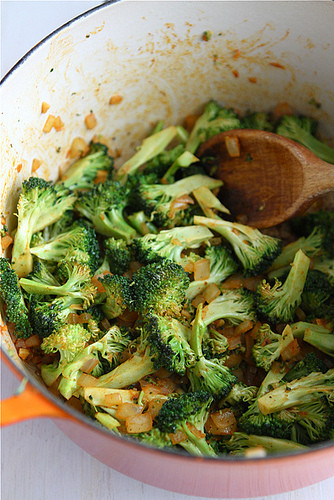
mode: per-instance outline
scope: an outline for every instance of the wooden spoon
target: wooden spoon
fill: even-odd
[[[223,202],[235,217],[244,220],[246,224],[260,228],[270,227],[280,223],[304,211],[321,195],[334,190],[334,165],[324,162],[302,145],[284,137],[270,132],[250,129],[237,129],[218,134],[202,144],[197,153],[199,157],[214,157],[213,164],[219,166],[215,175],[223,181],[222,194]],[[226,142],[226,137],[237,137],[240,145],[240,156],[232,158],[227,151]]]

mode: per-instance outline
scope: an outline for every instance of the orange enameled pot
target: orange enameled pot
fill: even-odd
[[[94,135],[102,135],[120,162],[129,157],[134,148],[158,120],[163,119],[166,125],[181,123],[186,115],[199,111],[210,98],[241,110],[271,110],[278,102],[287,101],[300,113],[310,114],[319,120],[322,134],[333,139],[334,121],[333,9],[330,2],[249,2],[180,2],[167,2],[116,2],[101,6],[62,27],[42,42],[15,66],[2,82],[1,146],[2,158],[0,189],[2,195],[0,209],[11,231],[15,223],[14,211],[22,181],[31,175],[34,160],[41,162],[36,175],[55,180],[70,161],[67,154],[74,137],[82,137],[88,142]],[[187,494],[211,497],[246,497],[273,494],[303,487],[333,476],[334,444],[324,443],[305,452],[273,457],[246,459],[241,457],[199,458],[169,451],[157,450],[111,434],[57,398],[45,388],[36,374],[19,359],[7,329],[3,324],[2,331],[3,359],[20,378],[26,377],[28,382],[22,393],[2,402],[2,425],[11,424],[27,418],[51,417],[66,435],[98,460],[123,473],[149,484]],[[61,119],[65,126],[46,132],[42,130],[49,114]],[[92,111],[98,122],[93,129],[87,128],[84,118]],[[41,113],[42,101],[51,105],[47,113]],[[202,36],[205,30],[213,34],[209,40]],[[116,106],[111,96],[122,96]],[[312,102],[321,102],[321,108],[314,108]]]

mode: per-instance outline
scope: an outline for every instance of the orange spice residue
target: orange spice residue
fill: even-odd
[[[43,114],[47,112],[50,107],[50,106],[47,102],[43,101],[41,107],[41,113],[43,113]]]
[[[116,94],[112,96],[111,96],[109,100],[109,105],[120,104],[118,103],[122,102],[123,98],[121,95]]]
[[[236,79],[237,78],[239,77],[239,71],[237,70],[232,70],[232,73]]]
[[[274,67],[281,68],[279,69],[284,69],[284,70],[286,69],[285,66],[279,63],[275,62],[270,62],[269,64]]]
[[[94,113],[90,112],[85,118],[85,124],[88,129],[93,129],[97,124],[97,120],[94,114]]]
[[[36,170],[40,167],[41,163],[41,161],[35,158],[34,158],[32,162],[32,173],[36,172]]]
[[[248,80],[250,83],[257,83],[257,78],[255,77],[249,77]]]

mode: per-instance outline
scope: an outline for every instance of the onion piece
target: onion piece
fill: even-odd
[[[225,136],[225,143],[227,151],[230,157],[240,157],[240,143],[238,137],[230,136]]]
[[[224,409],[211,414],[211,418],[213,422],[217,429],[217,435],[230,435],[237,431],[237,422],[234,414],[231,409]]]
[[[135,433],[148,432],[153,428],[153,420],[151,414],[147,412],[137,415],[130,416],[125,420],[126,429],[129,434]]]
[[[122,420],[126,420],[127,418],[141,414],[143,410],[143,406],[134,403],[128,402],[126,402],[119,405],[115,414],[115,418]]]
[[[78,379],[77,384],[80,387],[93,387],[97,385],[98,381],[98,379],[88,374],[82,373]]]
[[[221,292],[217,285],[214,283],[212,283],[208,285],[202,293],[203,297],[205,298],[206,302],[210,303],[211,302],[217,297],[221,294]]]
[[[200,259],[194,263],[194,280],[197,281],[202,281],[207,280],[210,276],[210,261],[207,259]]]

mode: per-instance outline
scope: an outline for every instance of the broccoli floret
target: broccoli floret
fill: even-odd
[[[33,237],[37,235],[42,233],[42,238],[39,243],[33,244],[31,241],[31,246],[36,246],[37,244],[41,244],[54,238],[60,234],[67,232],[71,229],[75,221],[75,215],[73,210],[66,210],[60,218],[53,224],[46,227],[42,232],[33,234]]]
[[[330,298],[334,296],[334,286],[330,282],[326,274],[320,271],[312,269],[308,271],[302,295],[301,308],[305,313],[310,314],[314,313],[317,314]]]
[[[132,302],[132,308],[140,313],[144,313],[153,312],[159,315],[179,315],[185,299],[185,294],[190,282],[188,275],[181,266],[166,259],[166,260],[159,263],[151,263],[139,269],[133,276],[133,281],[131,285],[133,301]]]
[[[334,149],[316,138],[314,135],[316,130],[316,122],[311,118],[302,116],[300,117],[293,115],[289,116],[285,115],[282,118],[276,130],[277,134],[281,135],[300,143],[313,152],[316,156],[329,163],[334,163]]]
[[[198,158],[188,151],[184,151],[180,156],[178,156],[168,169],[164,175],[161,181],[163,183],[171,183],[175,182],[175,177],[178,171],[182,168],[183,172],[192,165],[200,161]]]
[[[223,319],[228,320],[230,324],[237,325],[247,320],[255,321],[256,317],[254,303],[254,297],[253,293],[246,289],[241,288],[236,290],[224,290],[222,294],[217,297],[203,309],[203,321],[206,326],[219,319]]]
[[[291,269],[283,285],[279,280],[275,279],[275,283],[272,287],[264,280],[258,286],[256,294],[257,309],[259,313],[273,323],[286,322],[293,320],[296,308],[300,305],[304,286],[310,263],[310,259],[299,249],[293,261]]]
[[[324,373],[315,372],[296,380],[283,384],[261,396],[257,401],[260,412],[264,415],[275,413],[294,406],[298,406],[305,403],[309,403],[317,400],[324,395],[330,397],[333,395],[334,387],[334,369],[331,369]]]
[[[260,274],[268,268],[281,251],[281,242],[279,239],[263,234],[257,229],[246,226],[238,223],[234,223],[227,221],[195,216],[194,223],[206,226],[222,235],[231,245],[235,253],[242,265],[246,275],[256,275]]]
[[[77,353],[75,357],[62,369],[62,378],[59,384],[58,391],[68,400],[79,388],[77,381],[82,373],[81,369],[88,361],[94,361],[97,363],[91,373],[92,376],[99,377],[104,373],[104,364],[108,364],[108,371],[114,369],[119,363],[120,354],[127,348],[131,340],[130,336],[126,334],[117,326],[112,326],[102,338],[89,345]]]
[[[30,244],[33,233],[36,233],[57,221],[63,214],[67,210],[72,207],[76,198],[70,191],[61,184],[56,186],[49,182],[37,177],[32,177],[23,182],[22,189],[17,208],[18,224],[15,236],[12,252],[12,266],[19,277],[23,277],[29,274],[33,268],[33,259],[30,250]]]
[[[18,337],[28,337],[32,335],[32,328],[29,319],[28,309],[27,309],[21,289],[19,285],[17,276],[15,272],[11,267],[8,259],[0,256],[0,295],[6,306],[6,317],[8,321],[15,323],[15,332]]]
[[[216,212],[220,212],[230,214],[230,212],[210,190],[205,186],[201,186],[193,191],[193,194],[197,202],[205,216],[209,218],[220,219]]]
[[[329,281],[334,287],[334,259],[330,258],[322,257],[318,257],[320,258],[315,258],[313,261],[313,269],[321,272],[327,275]]]
[[[128,217],[129,222],[139,235],[144,235],[150,233],[157,234],[158,230],[154,224],[150,221],[149,217],[145,215],[144,211],[141,210],[141,211],[130,214]]]
[[[105,291],[100,293],[97,299],[98,302],[102,303],[102,310],[108,319],[112,319],[121,315],[132,303],[131,281],[124,276],[107,274],[102,278],[98,278]]]
[[[91,228],[83,221],[80,220],[75,222],[70,230],[64,233],[59,234],[49,241],[41,245],[36,246],[31,249],[31,253],[41,259],[57,263],[63,260],[75,261],[84,265],[87,264],[90,268],[93,274],[98,267],[100,255],[99,245],[97,239],[95,231]]]
[[[268,324],[263,324],[257,332],[255,343],[252,350],[252,353],[256,366],[265,370],[269,371],[274,361],[278,359],[284,350],[294,339],[290,326],[288,324],[281,334],[274,333]]]
[[[199,175],[193,175],[180,180],[172,184],[138,184],[133,193],[133,203],[140,209],[144,211],[146,215],[150,217],[154,224],[160,227],[173,227],[176,225],[185,225],[183,218],[190,200],[183,201],[182,197],[189,194],[199,187],[204,185],[210,189],[216,188],[222,186],[222,181],[207,176]]]
[[[184,153],[184,144],[178,144],[177,146],[171,149],[163,151],[159,154],[146,163],[144,171],[145,175],[152,174],[152,173],[156,175],[158,179],[162,179],[167,171],[171,166],[177,159],[179,157]]]
[[[139,167],[158,155],[163,151],[177,134],[177,127],[171,126],[145,138],[134,155],[121,166],[116,173],[116,179],[125,184],[127,177],[132,175],[137,171]]]
[[[221,106],[214,101],[210,101],[205,107],[203,114],[198,118],[190,134],[190,136],[186,144],[186,150],[195,153],[201,143],[218,134],[218,133],[233,129],[242,128],[241,122],[237,115],[233,110]]]
[[[254,112],[247,115],[243,117],[242,122],[242,128],[251,129],[264,130],[269,131],[273,131],[274,127],[272,122],[268,114],[263,112]]]
[[[199,226],[184,226],[162,231],[157,234],[148,234],[135,240],[132,245],[135,259],[144,264],[148,264],[154,262],[158,262],[165,258],[182,265],[185,260],[181,253],[186,249],[194,249],[199,247],[205,242],[213,236],[209,229]]]
[[[50,365],[42,365],[41,372],[42,377],[46,385],[50,386],[61,374],[66,365],[80,352],[85,348],[86,344],[91,339],[91,334],[83,326],[78,324],[74,325],[66,324],[43,340],[41,344],[41,349],[47,354],[59,352],[60,356],[59,360]]]
[[[197,309],[196,315],[189,343],[197,358],[197,360],[195,364],[189,368],[187,373],[193,391],[197,391],[202,390],[210,393],[213,397],[217,398],[225,396],[230,392],[232,385],[236,382],[236,378],[227,367],[222,364],[218,359],[211,359],[209,360],[204,357],[202,349],[202,343],[206,330],[206,326],[202,319],[202,304],[200,304]]]
[[[98,183],[90,190],[84,193],[81,193],[76,203],[75,207],[78,212],[92,222],[95,229],[98,233],[108,237],[122,238],[128,243],[136,236],[136,232],[128,223],[125,218],[124,210],[128,203],[128,189],[115,181],[108,180],[103,183]]]
[[[141,433],[133,435],[131,436],[143,443],[153,447],[162,449],[168,447],[173,447],[171,440],[167,432],[161,432],[158,428],[154,428],[150,431]]]
[[[190,332],[185,326],[175,319],[163,317],[153,314],[146,317],[143,327],[143,334],[150,347],[150,354],[154,363],[158,369],[162,366],[170,372],[174,372],[183,375],[188,367],[195,363],[195,356],[189,345],[188,340]]]
[[[313,372],[320,372],[325,373],[328,368],[326,364],[313,352],[308,352],[304,358],[293,366],[284,377],[283,380],[286,382],[290,382],[308,375]]]
[[[229,249],[222,246],[207,247],[205,254],[205,258],[209,260],[210,264],[210,276],[205,280],[199,280],[191,282],[186,293],[187,300],[191,300],[203,291],[209,284],[214,283],[218,285],[221,283],[231,275],[237,271],[238,265],[234,259]]]
[[[236,406],[242,403],[249,403],[255,399],[258,391],[258,387],[254,386],[249,386],[241,382],[236,382],[233,386],[231,390],[228,394],[223,401],[224,405],[227,404],[232,406]]]
[[[61,179],[65,187],[73,190],[80,189],[89,189],[93,187],[94,180],[100,170],[104,170],[110,173],[112,170],[114,161],[112,157],[108,155],[108,149],[106,145],[91,142],[89,152],[84,157],[77,160],[70,166],[62,176]]]
[[[284,453],[290,453],[296,451],[302,451],[307,449],[307,447],[290,440],[274,438],[274,437],[263,436],[248,434],[241,432],[235,432],[231,438],[225,443],[226,448],[231,455],[245,455],[245,452],[253,448],[263,448],[267,454]]]
[[[283,248],[281,253],[275,260],[271,266],[268,272],[278,269],[284,268],[290,265],[294,258],[298,250],[301,249],[305,255],[306,255],[310,258],[323,254],[324,250],[324,242],[327,237],[327,233],[324,227],[320,226],[316,226],[308,237],[301,237],[295,241],[291,242]]]
[[[129,268],[131,260],[131,250],[123,239],[107,238],[104,242],[105,255],[109,265],[110,272],[114,274],[123,275]]]
[[[171,396],[162,406],[156,420],[157,427],[161,432],[165,432],[171,434],[180,431],[184,433],[186,439],[178,443],[192,454],[202,456],[217,456],[211,445],[205,440],[204,425],[207,419],[209,408],[213,400],[209,393],[202,391],[187,393],[176,396]],[[190,429],[193,425],[195,428],[195,433]],[[199,434],[203,434],[203,437],[199,437]]]
[[[302,444],[307,444],[326,440],[330,439],[330,431],[333,426],[334,414],[333,406],[330,405],[322,398],[291,409],[290,410],[294,417],[295,421],[291,433],[291,439]]]
[[[227,351],[229,350],[229,343],[227,338],[223,334],[212,328],[209,328],[209,334],[204,336],[202,346],[202,350],[205,358],[209,359],[216,358],[220,360],[224,359],[225,360],[227,355],[228,355]]]
[[[329,322],[327,326],[324,326],[306,322],[298,322],[292,325],[292,332],[295,338],[302,338],[306,342],[310,344],[318,349],[323,352],[329,355],[334,357],[334,336],[333,325]]]

